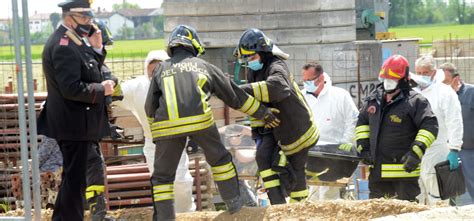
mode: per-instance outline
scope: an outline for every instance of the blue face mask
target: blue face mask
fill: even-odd
[[[255,60],[248,62],[248,68],[252,69],[253,71],[257,71],[262,69],[263,67],[263,63],[261,63],[258,59],[256,60]]]
[[[314,81],[312,80],[310,81],[304,81],[304,87],[306,91],[310,93],[314,93],[318,88],[314,83]]]
[[[432,81],[431,76],[417,75],[412,79],[419,85],[419,87],[423,89],[428,87],[432,84],[433,80]]]

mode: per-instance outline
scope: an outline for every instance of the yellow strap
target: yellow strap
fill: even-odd
[[[153,193],[168,192],[172,192],[174,189],[173,184],[162,184],[164,185],[159,185],[153,186]]]
[[[147,117],[148,122],[150,126],[153,124],[154,120],[155,119],[151,117]]]
[[[279,174],[271,169],[266,169],[268,170],[264,170],[260,172],[260,176],[263,178],[269,177],[273,175],[275,175]]]
[[[172,75],[163,78],[164,90],[167,108],[168,115],[170,120],[178,119],[179,118],[179,114],[178,109],[176,91],[175,87],[174,76]]]
[[[264,188],[267,189],[280,186],[280,180],[278,179],[273,180],[264,182]]]
[[[227,172],[233,169],[234,169],[234,167],[232,163],[233,162],[229,162],[229,163],[223,165],[217,166],[212,167],[211,169],[213,173],[222,173]]]
[[[224,173],[214,174],[213,173],[214,181],[221,181],[228,180],[236,176],[236,171],[233,169],[229,171]]]
[[[199,87],[200,92],[201,96],[201,102],[203,106],[203,111],[204,113],[211,112],[211,110],[209,107],[207,100],[207,94],[204,92],[203,87],[207,81],[207,76],[204,74],[198,74],[198,79],[197,84]]]
[[[165,193],[154,194],[153,199],[154,202],[159,201],[170,200],[174,199],[174,193],[167,193],[169,192]]]
[[[305,189],[305,190],[293,192],[290,193],[290,197],[293,198],[303,198],[301,197],[306,198],[309,194],[308,189]]]
[[[100,193],[106,192],[105,191],[105,186],[103,185],[90,185],[92,186],[88,186],[86,189],[86,192],[93,191]]]

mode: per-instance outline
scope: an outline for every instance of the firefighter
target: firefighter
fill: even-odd
[[[256,160],[259,168],[259,172],[270,200],[271,204],[286,204],[285,196],[290,195],[290,202],[297,202],[306,199],[308,195],[308,190],[306,185],[305,168],[309,148],[315,145],[319,137],[319,132],[313,120],[311,111],[297,85],[294,81],[284,60],[290,57],[281,51],[262,31],[253,28],[245,31],[240,38],[235,54],[249,69],[248,80],[249,84],[241,85],[244,90],[269,107],[276,108],[281,112],[278,116],[281,122],[277,128],[266,128],[262,120],[251,119],[252,132],[257,144]]]
[[[242,202],[240,198],[237,173],[232,162],[232,156],[225,148],[221,141],[208,100],[213,93],[228,105],[233,108],[260,119],[264,119],[267,126],[273,127],[278,126],[279,121],[272,112],[278,110],[267,108],[254,98],[250,96],[232,82],[215,66],[197,57],[205,52],[194,28],[179,24],[170,34],[167,51],[171,58],[163,63],[154,71],[145,105],[145,110],[150,123],[153,137],[156,147],[154,169],[151,179],[154,208],[153,220],[175,220],[173,182],[175,178],[176,169],[188,136],[203,149],[207,162],[210,164],[214,179],[223,200],[230,214],[238,212],[242,206]]]
[[[427,99],[420,94],[412,90],[408,82],[409,64],[406,58],[400,55],[394,55],[385,60],[378,77],[383,83],[377,85],[376,89],[365,100],[361,108],[356,128],[356,134],[357,148],[365,163],[370,166],[369,184],[370,198],[394,197],[398,199],[414,201],[420,193],[420,188],[418,184],[418,178],[420,174],[420,164],[424,154],[436,138],[438,131],[438,123]]]

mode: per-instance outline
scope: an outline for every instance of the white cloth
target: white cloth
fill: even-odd
[[[429,147],[422,158],[419,184],[420,182],[421,193],[418,197],[421,203],[429,205],[435,205],[440,201],[437,181],[436,179],[434,166],[438,163],[446,160],[450,149],[460,150],[462,145],[463,131],[463,127],[461,107],[457,95],[451,87],[437,80],[428,87],[421,91],[417,88],[415,89],[428,99],[433,112],[437,118],[439,128],[437,138],[430,148]]]
[[[143,150],[150,173],[153,173],[153,168],[155,153],[155,145],[153,142],[152,135],[144,108],[147,95],[150,83],[147,73],[147,65],[153,60],[166,60],[168,57],[164,51],[160,52],[152,51],[147,58],[145,64],[145,71],[144,75],[131,80],[126,81],[121,84],[122,93],[124,97],[123,100],[114,102],[113,104],[121,108],[131,111],[143,128],[145,140],[145,144]],[[183,151],[176,173],[176,176],[174,184],[175,194],[175,208],[176,212],[188,212],[195,211],[196,207],[193,200],[192,194],[193,178],[190,173],[188,168],[189,160],[187,154]]]
[[[317,98],[312,94],[308,94],[303,88],[302,92],[307,102],[312,111],[315,122],[320,132],[320,137],[318,142],[332,144],[353,143],[355,126],[359,112],[352,99],[349,93],[344,89],[332,86],[332,82],[328,74],[324,72],[324,78],[325,84],[323,89]],[[334,200],[340,198],[340,187],[334,187],[324,186],[312,187],[310,185],[309,192],[310,190],[309,199],[312,200]]]

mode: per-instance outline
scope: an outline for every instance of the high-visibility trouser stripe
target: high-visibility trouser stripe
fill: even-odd
[[[237,109],[240,111],[249,115],[253,115],[258,109],[260,105],[260,101],[259,103],[254,97],[250,96],[249,96],[245,103],[243,104],[241,108]]]
[[[260,171],[260,176],[263,178],[265,178],[275,175],[279,174],[271,169],[265,169],[267,170]]]
[[[196,123],[199,122],[207,121],[213,118],[213,114],[212,111],[208,111],[210,112],[206,112],[203,114],[175,119],[171,120],[158,121],[153,123],[151,129],[154,130],[166,129],[167,128],[179,126]]]
[[[283,151],[279,151],[280,158],[279,159],[278,166],[283,167],[285,167],[287,164],[287,160],[286,156]]]
[[[420,135],[422,135],[426,137],[433,143],[435,141],[436,137],[429,131],[424,129],[420,129],[418,132],[417,136]]]
[[[306,198],[309,194],[308,189],[305,189],[305,190],[293,192],[290,193],[290,197],[294,199],[297,198]]]
[[[403,164],[382,164],[381,173],[381,177],[384,178],[407,178],[418,177],[420,174],[420,169],[419,167],[413,171],[409,173],[404,170],[403,168]]]
[[[236,172],[234,166],[232,162],[229,162],[229,163],[219,166],[212,167],[211,169],[213,173],[214,180],[217,181],[222,181],[230,179],[236,176]]]
[[[199,131],[210,127],[215,124],[214,123],[214,119],[212,118],[208,120],[203,122],[202,122],[189,125],[178,126],[165,129],[157,130],[152,130],[152,134],[153,138],[168,136],[190,132]]]
[[[160,184],[162,185],[157,185],[153,186],[153,199],[154,201],[158,201],[169,200],[174,199],[174,188],[173,184]]]
[[[319,131],[316,126],[316,125],[312,124],[312,125],[298,140],[293,143],[288,145],[284,145],[280,144],[281,149],[285,152],[286,155],[290,155],[295,153],[301,150],[302,149],[307,147],[316,142],[319,137]]]
[[[278,179],[273,179],[275,180],[265,181],[264,182],[264,188],[267,189],[280,186],[280,180]]]
[[[264,127],[265,125],[265,124],[264,120],[262,120],[254,118],[251,117],[250,119],[251,125],[249,125],[253,128],[258,127]]]
[[[170,120],[179,118],[179,114],[178,109],[177,100],[175,87],[174,76],[170,76],[163,78],[164,89],[166,102],[167,104],[167,109],[168,115]]]
[[[86,199],[89,199],[95,196],[95,195],[99,195],[105,192],[105,186],[103,185],[91,185],[86,188],[86,192],[85,195]]]
[[[255,100],[256,99],[260,101],[262,101],[262,94],[261,89],[258,83],[259,82],[254,82],[256,83],[251,83],[251,84],[253,91]]]
[[[420,160],[422,158],[424,154],[423,155],[423,151],[418,145],[414,145],[412,148],[413,152],[415,152],[418,156]]]

